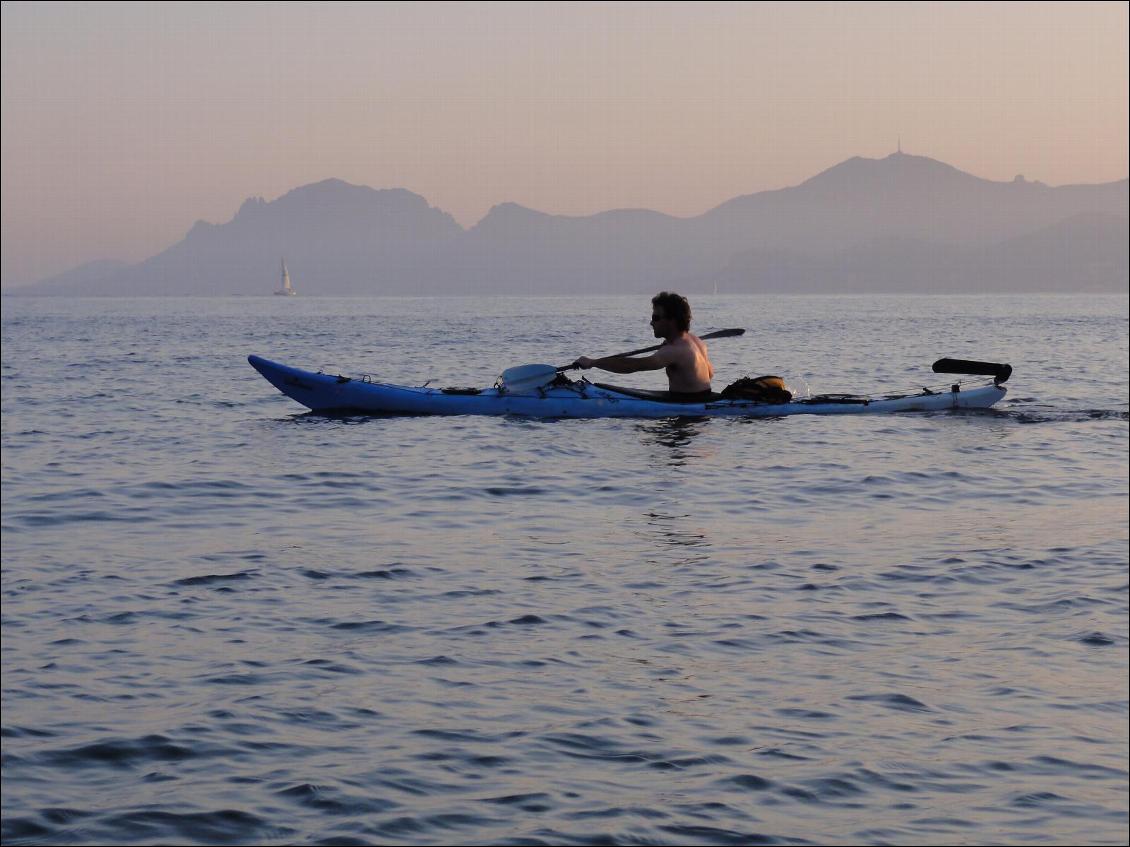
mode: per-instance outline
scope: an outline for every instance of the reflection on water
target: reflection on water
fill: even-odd
[[[643,441],[661,448],[656,450],[656,465],[665,462],[672,467],[682,467],[696,455],[690,448],[695,438],[713,423],[710,418],[698,418],[680,417],[637,423],[636,427],[643,437]]]
[[[709,556],[710,541],[703,528],[703,523],[691,514],[667,514],[651,511],[643,514],[643,522],[640,531],[651,543],[660,545],[664,552],[675,556],[675,560],[668,559],[665,564],[692,564],[706,560]]]
[[[649,455],[653,457],[651,464],[661,473],[662,481],[657,487],[654,506],[643,513],[636,531],[651,545],[657,545],[659,554],[649,560],[666,568],[698,564],[708,560],[710,543],[703,528],[703,522],[696,517],[693,510],[709,508],[702,502],[697,502],[693,488],[685,485],[704,456],[714,450],[697,441],[712,425],[711,419],[682,417],[636,423],[635,427]]]

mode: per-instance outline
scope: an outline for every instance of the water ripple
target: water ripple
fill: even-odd
[[[405,383],[490,381],[508,361],[560,360],[604,339],[635,339],[637,300],[467,299],[67,301],[5,300],[3,316],[2,823],[3,843],[615,844],[1126,843],[1128,734],[1127,310],[1125,297],[716,298],[695,302],[702,325],[750,325],[757,342],[712,345],[720,374],[747,370],[755,360],[819,391],[904,389],[937,356],[962,352],[1014,362],[1007,402],[982,413],[766,420],[573,421],[308,415],[276,393],[244,364],[249,349],[356,373],[379,367]]]

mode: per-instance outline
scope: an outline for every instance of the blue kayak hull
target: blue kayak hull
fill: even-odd
[[[401,386],[302,370],[252,355],[247,360],[262,376],[284,394],[312,410],[323,412],[358,412],[376,414],[425,415],[512,415],[543,418],[596,418],[609,417],[660,418],[678,416],[703,417],[776,417],[799,414],[861,414],[989,408],[1008,393],[1003,386],[989,384],[955,392],[927,393],[877,399],[829,397],[773,405],[745,400],[718,399],[705,402],[665,402],[637,397],[582,380],[565,386],[514,393],[493,386],[476,393],[454,393],[445,389]]]

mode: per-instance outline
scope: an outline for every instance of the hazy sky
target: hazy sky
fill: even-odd
[[[584,214],[621,206],[694,216],[735,195],[792,185],[852,155],[879,157],[893,151],[899,134],[905,151],[931,156],[982,177],[1006,180],[1018,173],[1053,184],[1113,181],[1128,173],[1128,7],[1127,3],[627,4],[193,4],[2,4],[2,281],[7,284],[29,281],[98,257],[140,260],[180,240],[196,219],[226,222],[248,195],[273,199],[295,186],[333,176],[374,187],[408,187],[470,226],[498,202],[511,201],[552,213]]]

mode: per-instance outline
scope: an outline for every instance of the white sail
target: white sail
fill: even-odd
[[[282,287],[274,292],[277,296],[292,296],[296,295],[296,291],[292,286],[289,276],[288,270],[284,259],[281,260],[281,273]]]

